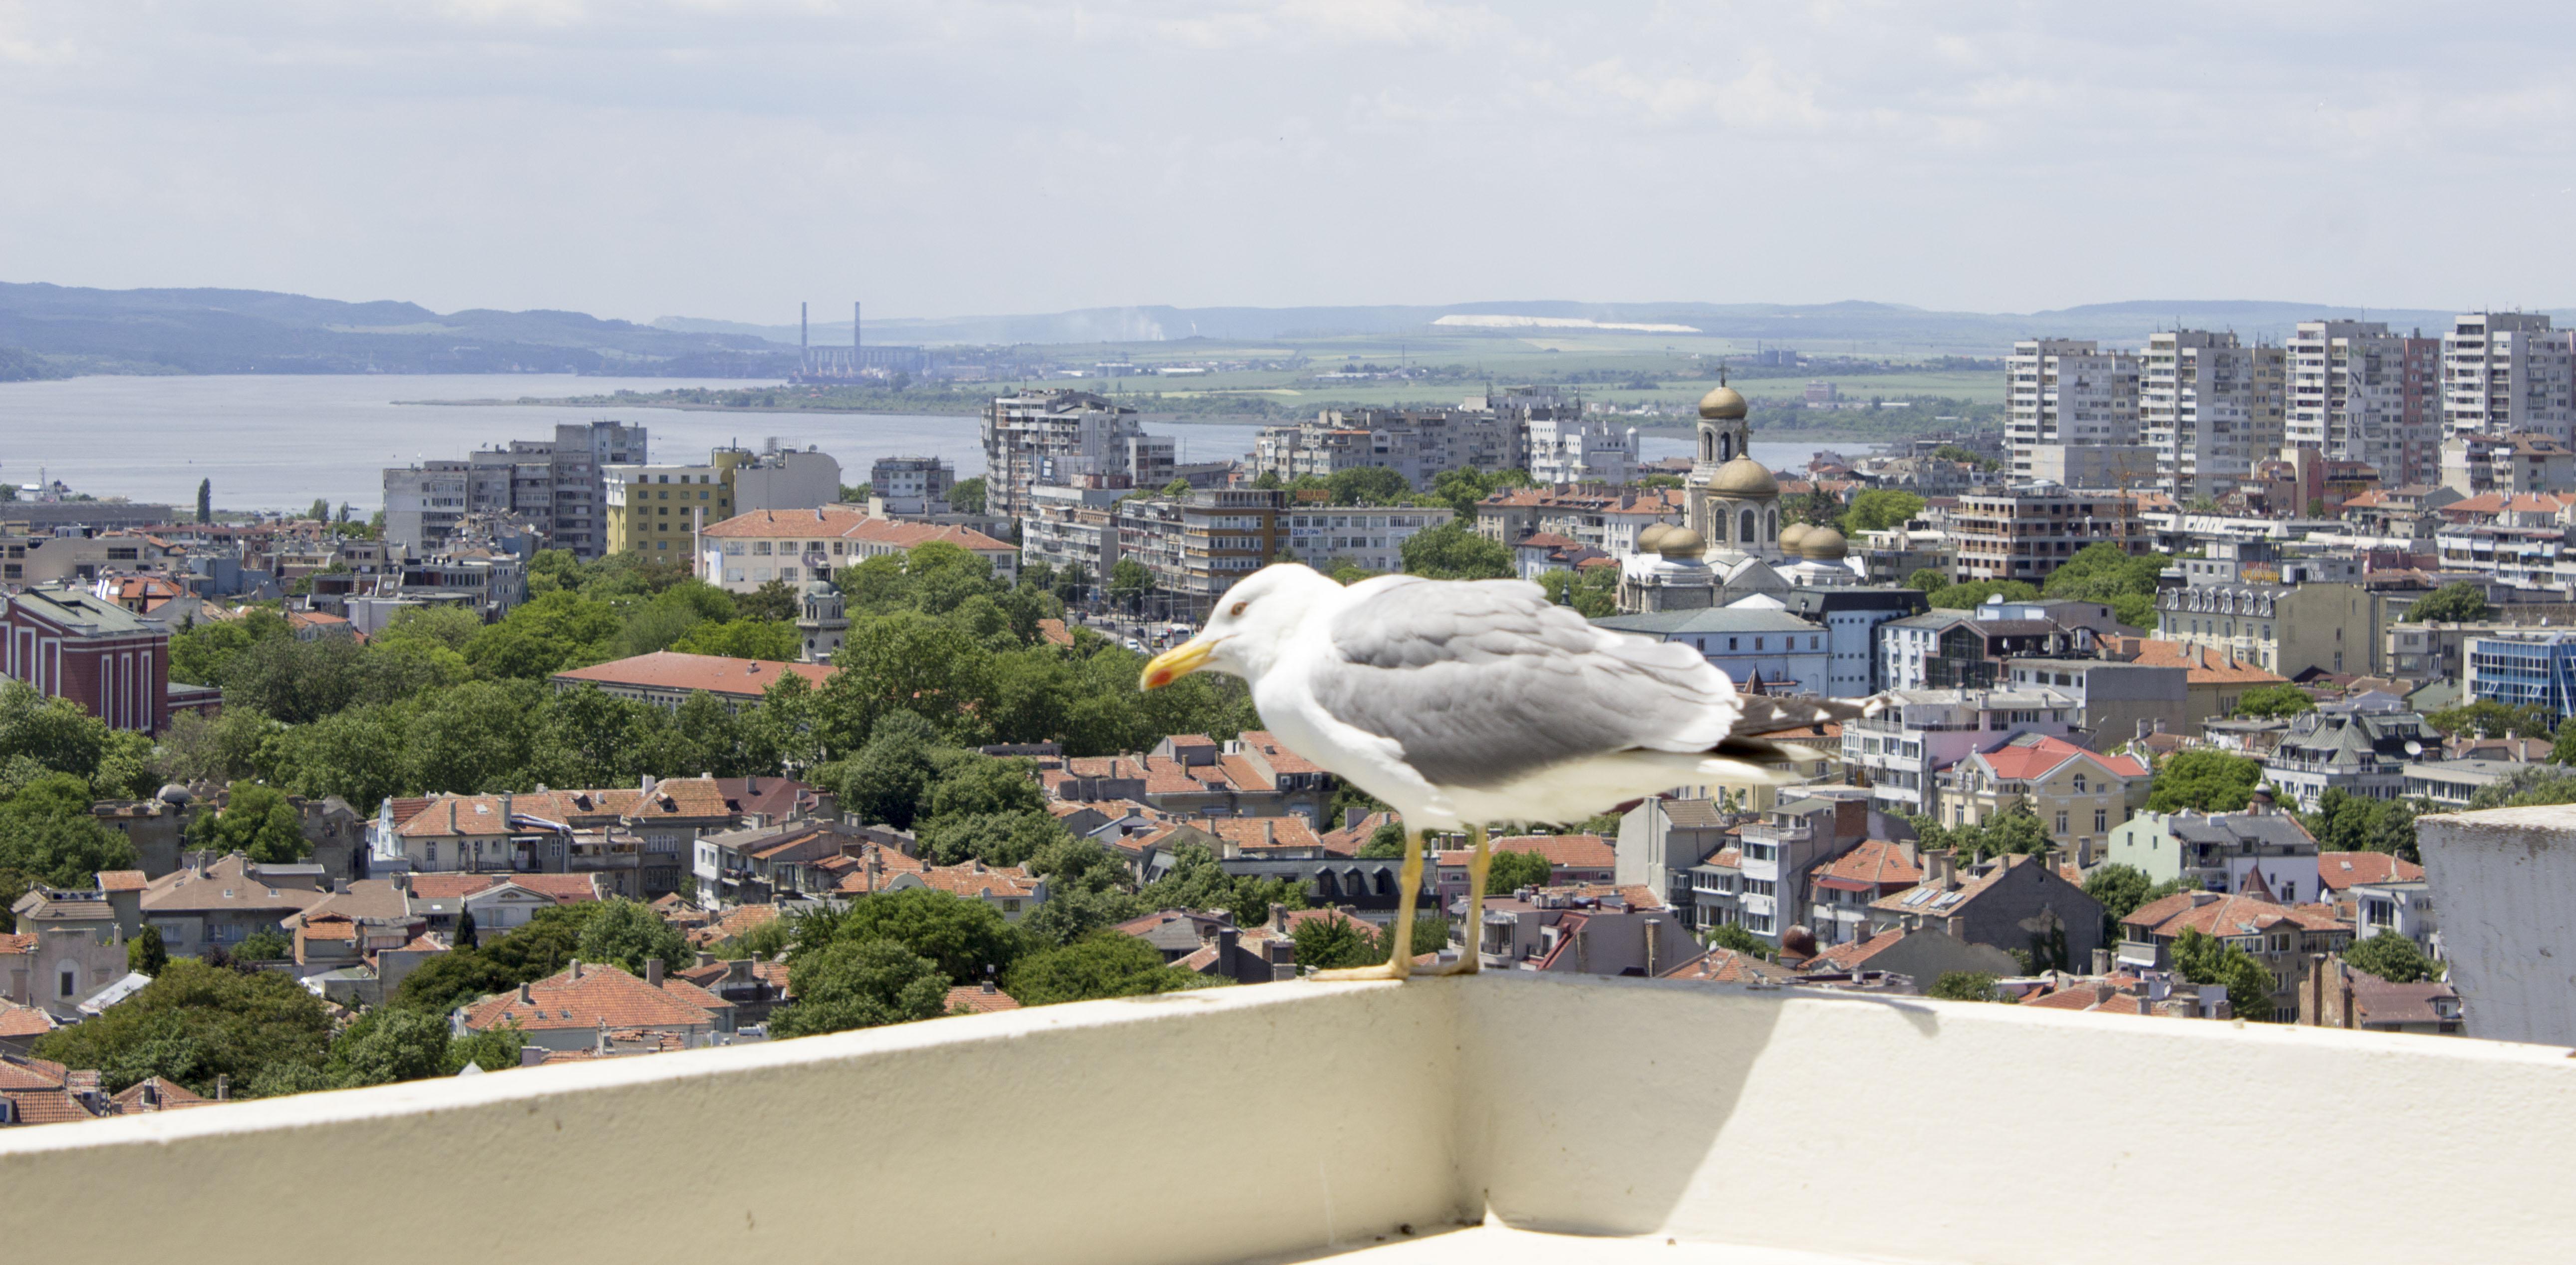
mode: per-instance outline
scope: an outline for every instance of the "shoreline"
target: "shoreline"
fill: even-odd
[[[862,416],[977,417],[981,411],[819,406],[756,408],[710,403],[661,400],[606,402],[573,398],[516,398],[391,400],[397,406],[446,407],[545,407],[598,409],[641,408],[766,415],[809,414]],[[1295,424],[1266,414],[1167,413],[1139,410],[1136,415],[1140,422],[1173,425],[1291,425]],[[1901,437],[1794,430],[1778,434],[1773,441],[1887,445],[1899,442]],[[1695,428],[1686,422],[1631,422],[1641,433],[1688,435]]]

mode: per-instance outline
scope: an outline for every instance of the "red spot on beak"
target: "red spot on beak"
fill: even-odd
[[[1168,684],[1174,679],[1173,673],[1166,668],[1153,673],[1149,680],[1150,687],[1159,688]]]

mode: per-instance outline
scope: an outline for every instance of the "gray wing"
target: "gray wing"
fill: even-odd
[[[1877,714],[1883,705],[1880,698],[1825,699],[1805,696],[1783,697],[1748,695],[1742,697],[1742,711],[1731,732],[1737,738],[1824,723],[1835,723]]]
[[[1441,785],[1496,786],[1554,764],[1627,750],[1705,751],[1729,735],[1737,714],[1737,697],[1726,678],[1690,647],[1619,634],[1595,627],[1571,609],[1548,603],[1538,586],[1520,581],[1442,582],[1408,578],[1385,586],[1332,619],[1326,630],[1338,653],[1309,682],[1317,702],[1337,720],[1401,744],[1405,760],[1427,779]]]

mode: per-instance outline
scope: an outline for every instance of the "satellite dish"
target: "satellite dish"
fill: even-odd
[[[2405,751],[2411,756],[2420,756],[2424,749],[2423,744],[2418,740],[2410,739],[2405,742]]]

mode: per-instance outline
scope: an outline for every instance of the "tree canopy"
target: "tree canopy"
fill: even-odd
[[[2384,927],[2378,934],[2355,940],[2343,954],[2343,961],[2353,969],[2366,972],[2392,983],[2416,983],[2440,978],[2443,968],[2426,954],[2410,939]]]
[[[1155,994],[1230,982],[1202,977],[1188,970],[1166,965],[1159,950],[1140,938],[1103,930],[1063,946],[1030,954],[1016,962],[1000,983],[1004,991],[1023,1005],[1040,1005],[1101,998]]]
[[[2025,582],[2012,580],[1980,580],[1949,585],[1929,592],[1928,601],[1931,608],[1973,610],[1992,597],[2000,597],[2008,601],[2026,601],[2039,599],[2040,590]]]
[[[2270,972],[2242,949],[2192,928],[2187,928],[2173,941],[2170,950],[2175,970],[2190,983],[2224,985],[2235,1018],[2253,1022],[2274,1022],[2273,995],[2277,982]]]
[[[2261,719],[2280,718],[2314,710],[2316,705],[2313,697],[2300,687],[2287,682],[2250,688],[2238,698],[2231,716]]]
[[[1552,882],[1553,866],[1548,857],[1539,852],[1495,849],[1492,853],[1486,888],[1486,895],[1509,895],[1525,887],[1546,887]]]
[[[2401,622],[2478,622],[2492,618],[2494,611],[2481,585],[2471,581],[2457,581],[2438,588],[2411,603],[2400,617]]]
[[[2085,547],[2060,565],[2047,578],[2042,592],[2049,598],[2098,602],[2110,605],[2120,623],[2134,627],[2152,628],[2156,621],[2154,599],[2160,573],[2172,560],[2163,554],[2131,556],[2115,543],[2099,542]]]
[[[1901,526],[1922,512],[1926,504],[1923,498],[1913,493],[1895,489],[1869,489],[1856,494],[1841,517],[1840,530],[1848,537],[1856,537],[1861,533]]]
[[[2490,700],[2476,700],[2459,706],[2435,711],[2424,716],[2427,724],[2448,736],[2503,737],[2548,737],[2559,727],[2559,717],[2549,708],[2534,704],[2514,706]]]
[[[1508,578],[1515,573],[1511,551],[1501,543],[1480,535],[1463,519],[1456,519],[1417,532],[1402,543],[1400,551],[1405,571],[1425,578],[1465,580]]]
[[[2164,813],[2188,809],[2205,813],[2243,810],[2263,778],[2261,761],[2214,750],[2189,750],[2170,756],[2156,771],[2146,808],[2150,811]]]

